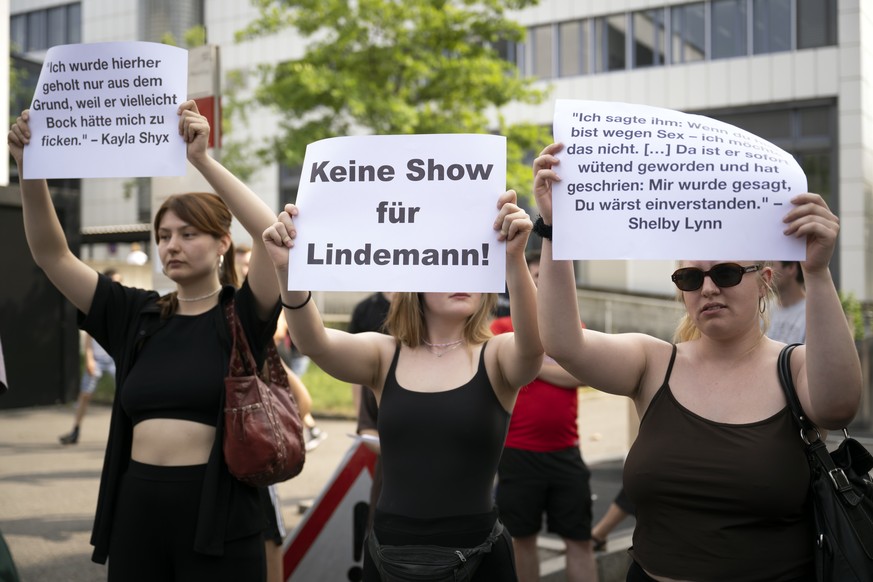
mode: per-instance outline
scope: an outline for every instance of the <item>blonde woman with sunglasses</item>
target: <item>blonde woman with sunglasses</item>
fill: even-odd
[[[544,235],[538,290],[539,323],[545,351],[579,380],[601,390],[633,399],[641,420],[639,434],[626,460],[623,485],[638,511],[627,581],[761,582],[814,580],[811,513],[805,508],[810,477],[806,457],[777,377],[777,358],[783,345],[764,336],[773,271],[760,260],[682,261],[672,277],[686,310],[673,344],[645,334],[607,334],[580,328],[572,261],[553,261],[548,227],[552,222],[552,184],[560,179],[557,154],[564,146],[552,143],[534,160],[534,191],[542,222],[534,229]],[[854,417],[859,405],[862,379],[857,353],[828,267],[839,231],[839,221],[819,194],[803,193],[792,198],[793,207],[784,215],[785,235],[806,239],[807,259],[802,265],[807,287],[807,344],[795,349],[790,367],[802,406],[817,426],[826,429],[842,428]]]

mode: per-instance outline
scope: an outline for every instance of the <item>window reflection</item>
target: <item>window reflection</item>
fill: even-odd
[[[703,2],[671,7],[671,24],[672,32],[671,39],[672,63],[685,63],[703,60],[705,53],[705,8]]]

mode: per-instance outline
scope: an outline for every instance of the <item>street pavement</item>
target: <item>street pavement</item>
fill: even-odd
[[[59,445],[58,436],[70,430],[73,417],[72,405],[0,410],[0,529],[8,544],[23,582],[94,582],[106,580],[106,567],[90,562],[91,547],[89,543],[111,409],[105,406],[92,406],[86,415],[79,443],[73,446]],[[318,448],[308,454],[305,468],[299,476],[278,486],[283,515],[289,532],[302,520],[301,508],[308,507],[324,486],[353,442],[354,421],[346,419],[319,419],[319,426],[329,435]],[[595,520],[600,517],[619,489],[621,480],[621,457],[602,455],[591,465]],[[544,561],[560,554],[560,542],[545,534],[540,545]],[[614,533],[613,538],[620,539],[629,533],[634,521],[630,518]]]

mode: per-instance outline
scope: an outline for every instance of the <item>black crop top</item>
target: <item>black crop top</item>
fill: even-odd
[[[134,425],[144,420],[154,418],[166,418],[195,421],[215,427],[219,419],[226,370],[222,370],[223,352],[216,327],[224,316],[217,306],[211,310],[196,316],[174,315],[143,346],[124,383],[124,388],[120,393],[122,409]]]

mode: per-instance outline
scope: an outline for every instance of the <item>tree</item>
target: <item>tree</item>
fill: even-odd
[[[254,97],[260,104],[278,109],[284,115],[279,134],[260,154],[290,166],[301,165],[307,143],[330,137],[365,132],[377,134],[474,133],[498,132],[508,137],[508,183],[522,194],[530,192],[530,154],[550,141],[548,128],[526,124],[508,127],[498,110],[511,102],[539,103],[546,95],[532,86],[532,80],[522,78],[514,64],[500,57],[496,47],[523,39],[524,29],[506,16],[506,11],[536,4],[536,0],[255,0],[260,16],[239,34],[239,38],[251,38],[292,28],[310,41],[303,58],[260,69],[263,77]]]

